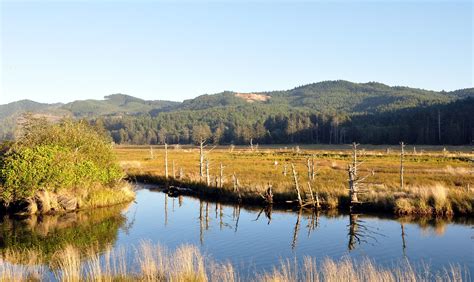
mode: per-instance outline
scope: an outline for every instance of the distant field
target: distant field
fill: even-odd
[[[474,172],[472,148],[467,146],[454,147],[426,146],[407,147],[404,163],[405,175],[404,180],[405,189],[400,189],[400,159],[398,146],[368,145],[360,145],[359,160],[363,162],[359,171],[360,176],[370,175],[367,179],[369,192],[363,196],[364,201],[402,213],[447,213],[472,211],[474,200]],[[232,189],[232,174],[236,175],[242,188],[246,193],[258,196],[271,184],[275,194],[290,198],[295,197],[293,178],[291,171],[291,164],[295,165],[300,184],[306,189],[308,181],[307,159],[314,158],[316,169],[316,177],[311,185],[325,200],[328,206],[337,207],[341,201],[348,197],[348,178],[347,167],[352,157],[351,147],[347,145],[286,145],[260,146],[252,151],[249,146],[222,146],[214,147],[210,145],[205,148],[205,158],[209,160],[209,170],[211,186],[216,186],[221,164],[223,165],[224,183],[223,189]],[[163,176],[165,171],[163,146],[117,146],[116,150],[121,165],[130,174]],[[199,150],[197,146],[178,146],[168,145],[169,176],[173,178],[173,166],[176,179],[181,169],[185,181],[198,182],[206,181],[199,174]]]

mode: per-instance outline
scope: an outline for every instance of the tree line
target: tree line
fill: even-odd
[[[148,114],[132,116],[114,116],[97,118],[92,122],[106,129],[116,144],[151,144],[176,143],[184,144],[197,143],[202,135],[213,144],[248,144],[251,140],[255,144],[309,143],[338,144],[356,142],[371,144],[397,144],[401,140],[411,144],[439,144],[454,145],[471,144],[474,138],[474,98],[466,98],[449,104],[437,105],[370,114],[319,113],[306,109],[298,109],[283,107],[266,107],[260,106],[244,107],[236,106],[235,108],[223,107],[195,111],[161,112],[153,116]]]

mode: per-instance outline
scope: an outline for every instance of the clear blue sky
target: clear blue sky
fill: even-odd
[[[62,102],[90,98],[99,99],[111,93],[124,93],[146,99],[184,100],[202,94],[231,90],[243,92],[286,89],[300,85],[324,80],[343,79],[358,82],[377,81],[391,85],[400,85],[437,90],[451,90],[473,86],[473,3],[469,1],[369,1],[309,1],[296,3],[292,1],[216,1],[212,2],[100,1],[26,1],[1,0],[1,67],[0,104],[22,99],[28,99],[44,102]]]

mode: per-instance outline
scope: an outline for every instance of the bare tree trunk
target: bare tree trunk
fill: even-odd
[[[297,197],[300,208],[303,204],[299,187],[298,179],[294,164],[291,164],[292,168],[293,175],[294,179],[295,189],[297,193]]]
[[[307,160],[307,168],[308,180],[311,181],[311,163],[309,157]]]
[[[315,179],[315,165],[314,156],[312,156],[311,161],[311,180],[314,181]]]
[[[179,179],[182,180],[184,176],[183,171],[183,170],[181,167],[179,170]]]
[[[254,151],[253,142],[253,137],[252,139],[251,137],[250,142],[251,151]]]
[[[165,143],[165,178],[168,179],[168,146],[166,142]]]
[[[200,167],[199,165],[200,171],[200,177],[202,178],[204,175],[204,151],[203,153],[204,140],[202,137],[200,140]]]
[[[320,208],[320,204],[318,194],[314,194],[312,188],[311,184],[308,180],[308,186],[312,203],[313,208],[317,208],[318,209]]]
[[[206,159],[206,180],[207,186],[210,186],[210,182],[209,167],[209,161],[210,160]]]
[[[401,148],[400,159],[400,187],[403,191],[404,187],[404,151],[405,145],[403,141],[401,142],[400,143]]]
[[[239,182],[237,177],[235,173],[235,171],[232,176],[233,186],[233,191],[238,193],[238,195],[239,203],[241,200],[241,195],[239,187]]]
[[[354,176],[357,176],[357,165],[358,167],[357,160],[357,146],[360,145],[354,142],[352,143],[353,153],[353,161],[352,165],[354,172]]]
[[[359,203],[358,202],[357,187],[355,170],[353,165],[349,165],[348,169],[349,179],[349,193],[351,204]]]
[[[222,188],[223,186],[223,175],[224,167],[222,163],[220,163],[220,168],[219,183],[219,187]]]
[[[265,194],[264,198],[267,204],[271,205],[272,203],[273,205],[273,200],[272,185],[269,184]]]

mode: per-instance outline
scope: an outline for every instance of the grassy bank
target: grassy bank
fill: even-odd
[[[469,281],[470,277],[468,272],[459,266],[453,266],[438,272],[431,271],[427,266],[417,269],[408,262],[398,264],[388,268],[378,266],[370,260],[356,261],[346,258],[339,260],[324,259],[320,264],[314,258],[306,257],[301,261],[285,260],[271,272],[257,273],[250,277],[241,277],[230,263],[219,263],[204,255],[196,247],[189,245],[180,246],[173,253],[163,247],[147,243],[143,243],[132,251],[107,249],[102,255],[93,248],[85,250],[67,246],[55,253],[54,258],[49,265],[36,265],[36,260],[41,258],[33,251],[29,253],[29,264],[21,265],[10,264],[11,259],[17,255],[13,252],[3,256],[0,262],[0,281],[16,281],[39,280],[45,279],[48,270],[52,270],[54,277],[61,281],[209,281]],[[131,257],[138,267],[132,268],[125,262]]]
[[[240,193],[241,202],[252,204],[265,204],[261,196],[270,184],[272,185],[275,204],[297,200],[291,168],[291,164],[295,165],[299,182],[304,192],[308,192],[307,183],[310,182],[313,189],[320,196],[323,208],[347,208],[349,203],[347,164],[351,163],[352,156],[349,146],[329,147],[315,149],[310,147],[302,149],[292,148],[262,148],[254,150],[241,147],[218,147],[211,150],[206,150],[205,157],[209,162],[209,187],[205,174],[202,178],[199,173],[199,149],[195,147],[168,146],[168,179],[165,178],[165,153],[163,147],[146,147],[130,146],[115,148],[121,165],[132,179],[159,184],[170,184],[193,189],[194,193],[229,201],[237,201]],[[472,215],[474,211],[474,177],[472,163],[473,154],[468,151],[447,151],[440,147],[431,147],[426,151],[411,148],[407,149],[404,160],[404,189],[400,184],[400,156],[395,146],[387,150],[380,147],[371,147],[365,150],[362,145],[358,157],[363,163],[358,171],[361,176],[370,175],[367,179],[367,191],[359,197],[363,203],[360,208],[367,211],[380,211],[398,214],[441,215]],[[315,158],[315,179],[311,180],[308,174],[307,161]],[[235,191],[233,181],[234,173],[238,180],[239,190]],[[223,184],[220,188],[221,163],[223,167]]]

